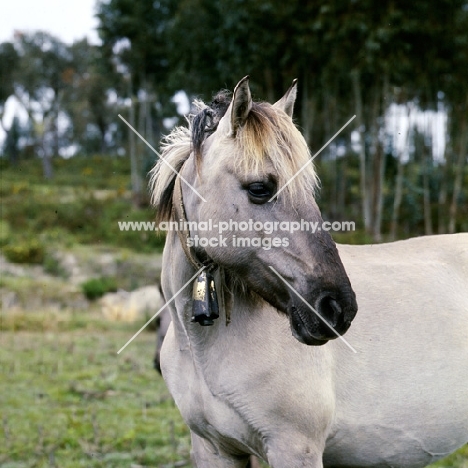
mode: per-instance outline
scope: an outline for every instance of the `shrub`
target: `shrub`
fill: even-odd
[[[11,232],[10,226],[8,222],[4,220],[0,220],[0,246],[6,245],[8,242],[10,238]]]
[[[90,300],[95,300],[101,297],[105,294],[109,292],[113,292],[117,291],[117,284],[115,278],[105,277],[98,278],[93,278],[88,280],[81,285],[82,290],[85,296]]]
[[[55,255],[49,253],[45,255],[43,263],[43,267],[45,272],[53,276],[65,278],[69,277],[68,273],[60,261]]]
[[[69,231],[59,226],[53,226],[55,227],[45,229],[39,234],[39,238],[42,243],[47,246],[51,245],[55,246],[60,245],[67,247],[72,247],[76,242],[75,236]]]
[[[42,264],[45,256],[45,247],[37,240],[33,239],[31,240],[26,240],[13,244],[9,244],[3,247],[3,251],[5,256],[10,262],[19,263]]]

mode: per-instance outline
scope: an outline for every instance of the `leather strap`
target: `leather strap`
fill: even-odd
[[[182,229],[177,229],[178,236],[180,240],[183,250],[187,258],[194,269],[198,271],[202,268],[208,269],[208,271],[216,270],[217,266],[210,258],[205,262],[199,261],[194,251],[188,245],[188,240],[190,236],[190,231],[186,227],[188,226],[188,222],[185,210],[185,206],[183,200],[182,190],[180,177],[177,175],[175,180],[173,196],[172,211],[172,219],[177,222],[182,221]],[[226,327],[231,322],[231,310],[230,301],[226,301],[224,290],[224,270],[220,269],[221,289],[221,303],[225,313]],[[183,167],[182,166],[179,172],[181,172]]]
[[[177,174],[175,181],[173,196],[172,219],[178,223],[181,228],[179,221],[182,221],[182,230],[177,228],[177,231],[182,247],[187,258],[195,270],[199,270],[203,267],[213,270],[216,265],[210,258],[205,262],[200,262],[194,251],[188,245],[188,241],[190,237],[190,232],[187,228],[188,222],[185,210],[185,206],[183,200],[182,190],[180,177]],[[183,165],[181,169],[182,171]]]

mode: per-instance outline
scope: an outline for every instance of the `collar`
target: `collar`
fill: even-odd
[[[195,252],[188,244],[190,233],[188,229],[188,222],[184,205],[180,177],[181,176],[177,175],[175,181],[173,196],[173,203],[172,216],[175,221],[182,221],[182,230],[176,229],[186,257],[192,266],[199,273],[193,284],[192,303],[192,314],[191,321],[199,323],[202,326],[210,326],[214,324],[214,320],[219,317],[219,308],[214,279],[212,272],[218,267],[209,257],[205,262],[200,261]],[[228,314],[226,321],[228,324]]]
[[[178,227],[182,227],[182,229],[177,229],[177,231],[182,247],[187,258],[190,263],[195,270],[199,270],[203,268],[213,272],[217,267],[213,260],[208,257],[206,260],[202,261],[198,258],[193,248],[189,247],[190,232],[187,228],[188,224],[182,192],[181,182],[181,178],[178,174],[175,179],[173,198],[172,217],[174,221],[178,223]],[[179,221],[183,221],[180,224]]]

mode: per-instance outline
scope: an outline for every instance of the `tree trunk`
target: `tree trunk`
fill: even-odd
[[[390,240],[395,240],[397,237],[397,231],[399,220],[399,212],[401,204],[402,199],[403,185],[404,171],[404,167],[402,159],[403,155],[402,154],[398,154],[397,172],[395,184],[394,197],[390,235]]]
[[[438,202],[438,234],[444,234],[446,231],[446,214],[447,192],[448,163],[447,160],[447,149],[445,149],[444,162],[439,189]]]
[[[328,195],[328,215],[332,220],[336,215],[336,196],[335,192],[336,176],[336,161],[335,156],[332,152],[332,146],[334,142],[327,146],[328,157],[327,172],[330,176],[327,189]],[[337,130],[333,130],[333,125],[331,119],[331,115],[333,111],[331,108],[331,99],[329,91],[330,87],[324,87],[323,98],[324,105],[323,114],[323,122],[326,138],[329,138]],[[321,153],[322,159],[324,161],[324,153]]]
[[[430,148],[427,148],[425,144],[423,146],[423,185],[424,215],[425,235],[432,235],[432,217],[431,212],[430,189],[430,161],[429,154]]]
[[[44,130],[41,136],[42,159],[43,175],[46,180],[49,180],[53,178],[53,168],[50,155],[48,154],[47,149],[45,146],[45,132]]]
[[[136,152],[136,136],[133,130],[129,127],[129,147],[131,170],[131,175],[132,193],[134,201],[138,201],[141,193],[141,183],[139,171],[139,167]],[[134,108],[136,100],[132,93],[131,98],[129,121],[130,125],[135,129],[135,110]]]
[[[438,205],[438,234],[442,234],[446,233],[446,211],[447,195],[446,168],[445,164],[443,172],[441,183],[439,190]]]
[[[382,224],[383,195],[383,189],[385,173],[385,154],[382,146],[379,141],[375,156],[376,157],[375,186],[375,194],[374,196],[375,204],[373,220],[373,238],[375,242],[382,242],[381,226]]]
[[[53,138],[53,154],[58,157],[59,154],[60,145],[59,130],[59,115],[62,98],[62,94],[60,91],[54,90],[55,96],[55,101],[52,107],[51,115]]]
[[[371,109],[370,124],[371,144],[369,150],[369,161],[367,174],[368,178],[367,191],[369,199],[369,212],[370,216],[368,233],[372,234],[373,240],[379,243],[380,237],[376,224],[380,186],[381,146],[379,140],[379,122],[380,98],[378,89],[376,87]]]
[[[332,159],[332,170],[335,175],[332,182],[332,192],[333,208],[332,212],[335,219],[339,217],[339,210],[338,206],[340,175],[338,157],[338,139],[341,137],[338,135],[336,139],[332,143],[333,146],[330,147],[330,151]],[[329,103],[330,107],[328,111],[332,130],[334,134],[339,127],[339,121],[338,123],[339,112],[337,98],[338,93],[337,90],[338,86],[335,82],[331,94],[329,94]]]
[[[40,137],[40,145],[42,149],[42,156],[43,174],[45,179],[49,180],[53,178],[53,168],[51,159],[51,155],[48,151],[45,142],[45,138],[47,133],[49,116],[49,112],[43,112],[43,119]],[[53,111],[51,110],[52,115],[50,117],[53,126],[54,119],[53,118]],[[54,149],[54,145],[52,145],[52,152]]]
[[[458,148],[458,155],[455,169],[456,173],[452,198],[449,211],[449,218],[448,233],[455,233],[456,229],[456,219],[458,203],[458,199],[461,193],[465,164],[467,157],[467,141],[468,133],[466,112],[463,114],[461,125],[461,129],[458,140],[459,145]]]
[[[411,115],[409,103],[407,105],[407,110],[408,126],[403,149],[401,152],[397,151],[396,156],[398,160],[397,165],[397,173],[395,182],[394,197],[390,235],[390,240],[395,240],[397,237],[397,233],[399,221],[399,215],[403,192],[404,167],[403,158],[405,149],[409,147],[410,127],[410,113]],[[397,129],[395,129],[395,134],[397,133]]]
[[[33,130],[33,136],[34,146],[35,150],[39,146],[42,152],[41,156],[43,171],[43,175],[45,179],[49,180],[53,178],[53,168],[52,163],[48,154],[45,147],[45,132],[46,122],[48,111],[43,111],[42,116],[43,120],[42,131],[40,135],[38,135],[36,130]],[[35,121],[32,107],[28,96],[27,100],[23,99],[21,95],[15,92],[14,95],[23,107],[28,115],[33,129]]]
[[[315,114],[315,101],[314,97],[310,95],[310,73],[306,71],[302,75],[302,90],[301,109],[302,111],[301,116],[301,120],[303,131],[303,135],[308,145],[310,146],[312,142],[313,127]]]
[[[352,79],[355,102],[355,108],[358,130],[360,138],[360,149],[359,153],[360,171],[360,182],[361,202],[363,221],[366,232],[370,232],[371,221],[370,216],[370,208],[367,185],[366,166],[365,133],[365,128],[363,120],[362,101],[360,78],[359,71],[357,69],[353,70],[351,75]]]
[[[147,99],[146,88],[145,92],[140,94],[141,97],[136,101],[138,112],[138,118],[137,129],[139,134],[145,137],[146,141],[147,139],[145,134],[146,130],[145,122],[146,118],[146,111]],[[137,156],[139,163],[139,168],[141,171],[141,164],[149,150],[145,143],[139,138],[137,140]],[[143,87],[145,83],[143,80]]]
[[[376,242],[382,242],[382,234],[381,232],[382,224],[383,197],[385,174],[385,165],[386,167],[385,152],[383,146],[379,139],[380,131],[378,113],[382,118],[382,122],[386,113],[388,96],[389,94],[389,82],[388,75],[386,72],[383,80],[382,97],[376,96],[376,103],[381,105],[377,106],[377,114],[375,119],[376,123],[376,133],[375,137],[376,151],[375,155],[376,159],[376,170],[375,179],[376,181],[374,198],[375,202],[375,206],[373,220],[373,237]],[[378,112],[379,106],[380,108],[380,112]]]
[[[149,89],[147,89],[148,94],[145,109],[145,137],[150,144],[150,145],[154,147],[155,143],[153,128],[152,112],[153,104],[155,100],[153,93],[149,93]],[[152,155],[152,151],[148,154]]]
[[[346,212],[345,206],[346,202],[347,183],[348,163],[348,158],[346,154],[341,160],[340,163],[340,180],[338,197],[338,214],[341,219],[346,219],[345,211]]]

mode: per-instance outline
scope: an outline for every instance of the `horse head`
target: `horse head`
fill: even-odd
[[[292,120],[296,89],[295,81],[283,97],[273,105],[252,100],[247,76],[238,83],[232,96],[226,93],[218,94],[210,106],[200,105],[200,112],[190,120],[188,129],[177,129],[168,139],[162,155],[181,175],[175,175],[161,160],[153,171],[154,189],[153,195],[161,219],[171,217],[175,182],[178,176],[186,219],[191,223],[210,225],[211,233],[190,232],[190,236],[205,236],[206,242],[191,243],[194,254],[201,262],[208,261],[227,272],[231,277],[239,279],[245,289],[254,293],[289,318],[292,333],[300,342],[310,345],[321,345],[347,331],[357,311],[355,296],[334,242],[329,233],[321,228],[322,218],[313,194],[318,182],[306,142]]]

